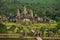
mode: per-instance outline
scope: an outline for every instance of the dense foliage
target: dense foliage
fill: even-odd
[[[16,37],[15,38],[17,37],[17,38],[25,37],[25,36],[36,37],[36,34],[38,34],[39,33],[41,36],[43,36],[43,37],[52,37],[53,36],[53,37],[60,37],[58,35],[60,35],[60,25],[59,25],[60,23],[57,24],[57,23],[53,23],[54,24],[50,23],[50,24],[47,24],[47,23],[46,24],[43,24],[43,23],[38,23],[37,25],[36,23],[30,24],[30,25],[27,25],[27,21],[26,24],[24,24],[23,25],[21,23],[3,22],[3,23],[0,23],[0,33],[8,33],[8,34],[19,34],[19,36],[18,35],[16,35]],[[14,38],[14,36],[10,37],[10,36],[7,36],[7,38]],[[31,30],[34,30],[35,32],[34,33]],[[56,35],[57,35],[57,36]]]
[[[16,9],[19,8],[22,10],[22,8],[23,6],[21,5],[26,5],[29,11],[30,7],[33,11],[35,15],[36,12],[37,15],[42,17],[45,16],[49,17],[50,18],[59,22],[60,22],[60,0],[0,0],[0,15],[6,15],[6,16],[10,13],[14,14],[15,16],[16,14]]]
[[[8,36],[6,37],[15,38],[13,37],[18,38],[19,38],[27,36],[29,36],[33,37],[31,36],[35,37],[37,33],[38,34],[41,34],[41,36],[46,37],[60,37],[57,35],[60,35],[60,22],[59,24],[60,20],[60,0],[0,0],[0,15],[7,16],[11,13],[11,14],[16,15],[17,11],[17,9],[18,7],[21,11],[23,7],[24,4],[27,8],[27,10],[32,9],[34,13],[35,14],[36,14],[41,17],[45,17],[46,16],[52,19],[53,19],[51,23],[34,23],[36,22],[32,23],[32,20],[29,25],[28,22],[23,22],[19,23],[18,20],[16,23],[10,22],[4,22],[0,23],[0,33],[14,34],[17,34],[18,32],[19,36],[14,37],[16,36]],[[36,31],[34,33],[30,30]],[[2,37],[1,35],[0,37]],[[56,21],[57,21],[57,22],[56,23]],[[4,35],[4,37],[5,37],[5,36]]]
[[[4,24],[0,23],[0,33],[6,33],[7,32],[7,28],[5,24],[4,26]]]

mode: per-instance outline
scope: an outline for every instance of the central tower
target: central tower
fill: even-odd
[[[25,5],[23,8],[23,12],[26,16],[27,13],[27,10]]]

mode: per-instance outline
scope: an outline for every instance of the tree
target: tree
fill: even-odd
[[[51,31],[56,34],[58,30],[56,29],[58,28],[52,28]]]
[[[41,27],[42,36],[44,36],[44,32],[45,28],[43,27]]]
[[[58,29],[60,29],[60,23],[57,23],[59,24],[55,27]]]
[[[17,29],[15,25],[11,25],[13,26],[9,28],[11,29],[8,29],[8,33],[16,33],[17,31]]]
[[[57,32],[58,35],[60,35],[60,28]]]
[[[57,22],[60,22],[60,17],[56,16],[55,19]]]
[[[0,33],[6,33],[7,32],[7,28],[5,24],[4,26],[4,24],[0,23]]]

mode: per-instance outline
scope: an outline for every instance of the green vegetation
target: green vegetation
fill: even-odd
[[[0,24],[0,25],[6,25],[2,27],[5,27],[4,29],[7,29],[3,33],[5,32],[5,33],[8,33],[8,34],[21,34],[19,36],[17,35],[14,37],[14,36],[7,36],[8,37],[2,36],[1,38],[23,38],[28,36],[28,37],[37,37],[35,36],[36,32],[34,33],[34,36],[28,36],[28,34],[25,36],[23,34],[24,33],[24,29],[27,33],[31,33],[31,29],[34,29],[35,31],[37,29],[41,30],[39,32],[42,35],[43,34],[44,37],[48,37],[47,35],[50,34],[49,38],[52,34],[54,37],[59,38],[59,36],[55,36],[60,34],[60,31],[59,31],[60,29],[58,28],[60,26],[59,23],[57,24],[57,23],[54,23],[52,24],[51,22],[50,24],[45,23],[44,25],[43,23],[39,23],[37,24],[37,23],[33,23],[33,24],[31,24],[29,28],[27,24],[22,25],[21,23],[12,23],[12,22],[5,22]],[[3,30],[0,29],[2,32]],[[5,32],[7,30],[7,32]],[[48,33],[48,34],[45,33]],[[17,24],[19,24],[17,25]],[[49,33],[49,32],[51,32]],[[27,23],[27,22],[26,23]],[[6,27],[5,26],[6,26]],[[53,35],[54,34],[54,35]]]
[[[40,17],[46,17],[44,16],[48,17],[53,20],[51,23],[32,23],[31,21],[29,26],[27,22],[18,23],[20,22],[17,21],[16,23],[10,22],[4,22],[0,23],[0,33],[13,34],[21,34],[18,36],[19,35],[15,36],[0,36],[0,38],[19,38],[23,37],[21,38],[30,37],[36,37],[36,34],[39,33],[40,34],[44,37],[52,37],[59,38],[60,32],[60,0],[55,1],[57,0],[28,0],[30,1],[26,0],[0,0],[0,15],[6,16],[7,17],[10,13],[14,15],[16,15],[17,11],[17,9],[18,7],[21,11],[24,4],[28,9],[26,10],[32,9],[34,13],[35,14],[36,14]],[[33,33],[31,32],[32,28],[35,32],[36,31],[36,32]],[[38,32],[35,30],[39,29],[38,30]],[[25,24],[22,24],[23,23]],[[29,34],[29,35],[28,36],[28,34]],[[34,36],[31,36],[32,35]]]
[[[17,12],[16,11],[17,8],[20,8],[22,11],[22,6],[23,8],[22,4],[23,5],[27,6],[28,10],[31,9],[33,10],[34,14],[36,14],[41,17],[46,16],[52,19],[58,21],[56,22],[60,22],[60,0],[0,0],[0,15],[6,15],[6,16],[10,14],[8,13],[11,13],[15,15],[16,15]]]
[[[4,26],[1,22],[0,24],[0,33],[6,33],[7,32],[7,28],[5,24]]]

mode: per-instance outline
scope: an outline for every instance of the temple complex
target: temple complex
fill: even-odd
[[[24,5],[22,10],[18,8],[17,7],[16,16],[11,14],[7,17],[6,16],[6,20],[8,20],[10,22],[16,22],[16,18],[19,22],[24,21],[30,21],[40,23],[50,23],[51,21],[52,20],[47,17],[40,17],[32,11],[32,9],[27,10],[26,5],[25,7]],[[3,21],[4,19],[4,17],[2,16],[0,16],[0,21]]]
[[[46,23],[50,22],[50,19],[47,17],[40,17],[36,15],[38,14],[33,14],[33,13],[32,9],[31,9],[27,11],[27,10],[26,6],[24,6],[22,11],[19,10],[21,9],[17,9],[17,16],[16,16],[19,21],[23,20],[24,22],[24,20],[27,21],[32,21],[30,20],[35,21],[42,23],[45,22]],[[34,15],[35,15],[35,16],[34,17]]]

